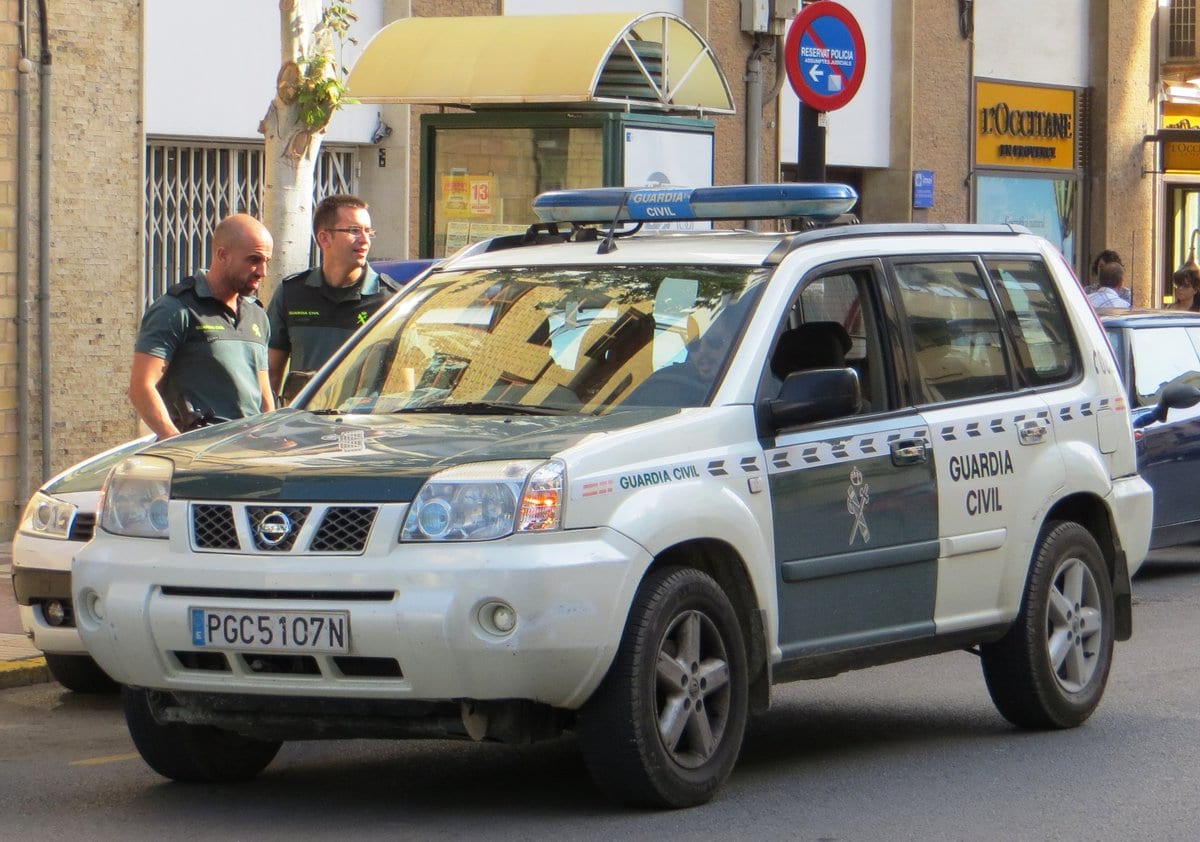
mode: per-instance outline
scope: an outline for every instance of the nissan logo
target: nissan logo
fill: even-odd
[[[283,542],[291,533],[293,524],[289,517],[283,512],[276,510],[266,515],[259,523],[256,530],[259,541],[266,546],[274,547]]]

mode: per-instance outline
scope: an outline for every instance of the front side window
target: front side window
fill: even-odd
[[[776,343],[764,381],[765,397],[772,398],[777,395],[786,376],[794,372],[817,368],[852,367],[858,375],[863,399],[859,412],[878,411],[889,408],[882,340],[871,297],[874,275],[869,267],[842,268],[807,279],[789,311],[788,321]]]
[[[306,409],[370,413],[448,411],[602,414],[615,408],[700,406],[707,401],[724,370],[767,271],[743,267],[638,266],[622,267],[567,267],[556,266],[435,273],[405,295],[355,347],[306,404]]]
[[[896,264],[894,270],[901,303],[905,312],[917,370],[916,397],[921,404],[981,397],[1005,392],[1011,388],[1002,331],[985,284],[973,262],[952,260]]]
[[[1157,404],[1165,387],[1176,383],[1200,386],[1200,361],[1187,329],[1180,327],[1136,329],[1129,332],[1129,339],[1132,351],[1135,398],[1138,407],[1153,406]]]

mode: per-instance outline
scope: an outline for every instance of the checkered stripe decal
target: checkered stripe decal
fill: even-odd
[[[1055,407],[1053,411],[1058,420],[1067,421],[1078,420],[1091,417],[1098,411],[1105,410],[1112,410],[1121,411],[1125,409],[1125,400],[1123,395],[1115,398],[1102,398],[1092,401],[1086,401],[1080,404],[1071,404]]]
[[[893,443],[902,439],[923,439],[928,443],[930,439],[928,427],[919,427],[908,430],[896,430],[850,437],[843,437],[815,442],[807,442],[769,452],[768,473],[778,473],[784,471],[842,463],[856,459],[871,458],[887,452]]]
[[[1045,409],[1034,413],[1021,413],[1011,416],[988,418],[990,419],[964,421],[954,424],[940,426],[936,431],[939,440],[948,442],[981,437],[986,434],[995,435],[1018,429],[1023,422],[1030,420],[1050,421],[1051,413]]]
[[[747,456],[734,459],[715,459],[706,463],[705,469],[710,476],[717,477],[725,477],[732,474],[750,476],[760,473],[761,469],[758,458],[754,456]]]

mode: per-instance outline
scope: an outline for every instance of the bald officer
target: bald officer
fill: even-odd
[[[222,220],[213,231],[213,258],[207,271],[200,270],[168,289],[146,311],[136,340],[128,394],[137,413],[160,439],[171,437],[203,421],[211,423],[246,417],[275,408],[268,376],[267,346],[269,327],[265,311],[255,296],[273,253],[273,238],[260,221],[246,214],[235,214]]]

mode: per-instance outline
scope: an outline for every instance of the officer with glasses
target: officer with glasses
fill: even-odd
[[[272,296],[267,312],[270,323],[270,340],[268,350],[270,385],[284,403],[288,402],[357,328],[363,324],[400,287],[395,281],[370,267],[367,259],[374,233],[367,203],[352,194],[334,194],[321,201],[314,212],[313,229],[321,254],[321,264],[284,278]]]

